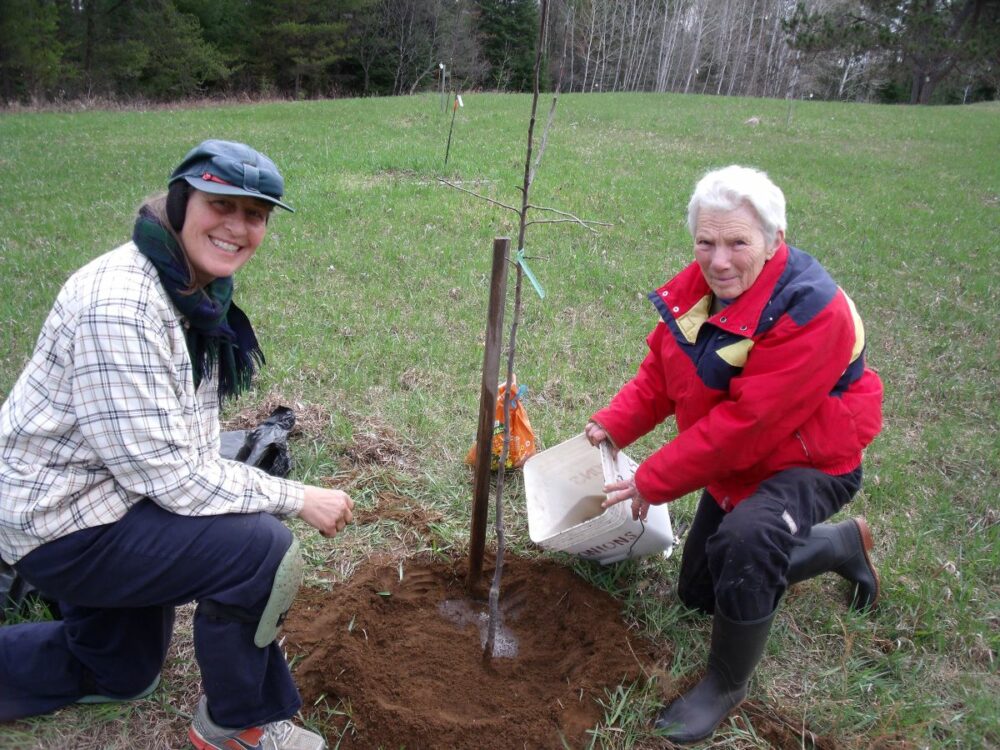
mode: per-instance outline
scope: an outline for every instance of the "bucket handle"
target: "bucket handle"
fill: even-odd
[[[614,481],[624,481],[624,477],[617,469],[617,463],[612,453],[612,447],[609,440],[605,440],[598,444],[601,455],[602,468],[606,482]],[[630,559],[634,548],[644,534],[646,528],[644,520],[638,519],[641,527],[640,532],[636,538],[630,545],[624,559]]]

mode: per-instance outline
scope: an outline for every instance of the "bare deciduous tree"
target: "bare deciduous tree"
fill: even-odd
[[[798,0],[554,0],[551,12],[556,16],[546,49],[550,60],[566,59],[565,89],[569,91],[647,91],[785,97],[796,70],[785,23],[796,11]],[[864,49],[854,54],[799,58],[797,87],[830,98],[865,98],[872,90],[860,82],[872,79],[872,71],[882,60]],[[807,5],[818,12],[856,3],[860,0],[810,0]]]

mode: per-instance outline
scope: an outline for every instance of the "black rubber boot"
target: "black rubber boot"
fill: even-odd
[[[864,518],[852,518],[836,524],[819,524],[813,527],[804,544],[795,548],[792,552],[787,576],[790,584],[797,583],[829,571],[837,573],[852,584],[850,608],[860,611],[873,610],[877,604],[880,587],[878,573],[869,556],[869,551],[872,547],[872,536]]]
[[[716,610],[714,615],[711,648],[706,675],[697,685],[660,712],[655,722],[655,728],[665,731],[663,736],[675,743],[682,744],[694,743],[710,736],[730,711],[745,699],[750,678],[763,654],[775,612],[761,619],[748,622],[731,621]]]

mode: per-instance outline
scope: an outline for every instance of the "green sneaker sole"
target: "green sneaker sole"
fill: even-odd
[[[158,687],[161,679],[161,675],[157,674],[152,683],[145,689],[141,692],[133,696],[129,697],[118,698],[100,695],[90,695],[82,697],[76,700],[75,703],[80,704],[95,704],[118,703],[139,700],[149,697]]]

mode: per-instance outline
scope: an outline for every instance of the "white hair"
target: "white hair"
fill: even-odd
[[[688,229],[694,237],[699,212],[703,209],[712,209],[726,211],[733,210],[744,204],[748,206],[756,213],[768,244],[774,243],[778,231],[786,231],[785,196],[763,171],[736,165],[733,165],[706,173],[698,182],[688,205]]]

